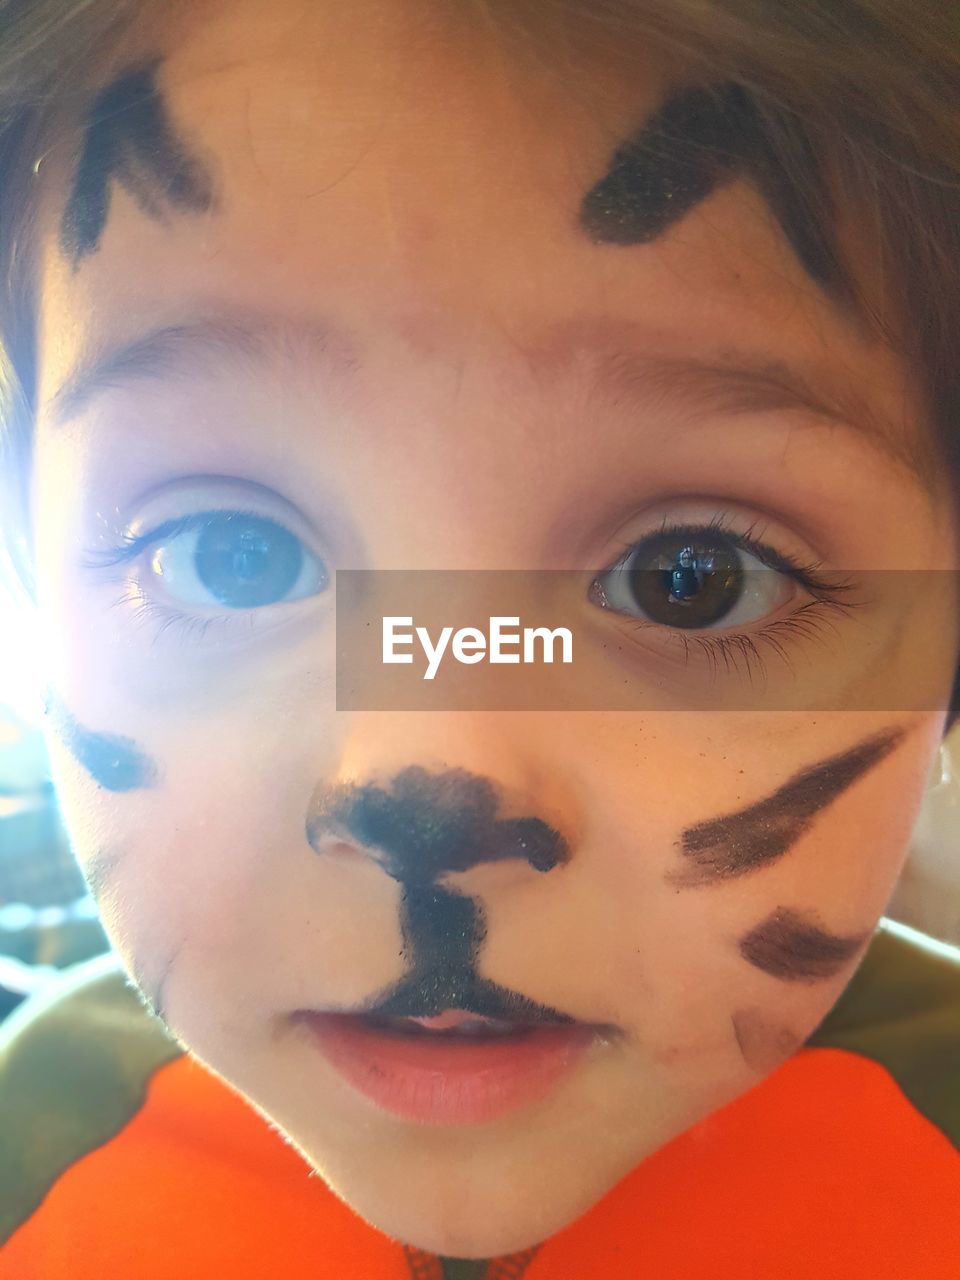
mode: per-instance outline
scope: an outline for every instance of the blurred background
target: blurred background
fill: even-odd
[[[0,594],[0,1020],[28,995],[53,980],[62,968],[100,953],[109,945],[100,925],[94,903],[74,861],[59,818],[41,732],[42,692],[35,661],[38,647],[22,612]],[[914,834],[909,861],[887,914],[945,942],[960,944],[960,726],[946,742]]]
[[[29,619],[0,592],[0,1020],[26,996],[49,982],[62,968],[106,950],[109,945],[99,923],[95,906],[71,853],[58,813],[41,732],[42,692],[35,661],[37,648],[29,629]]]

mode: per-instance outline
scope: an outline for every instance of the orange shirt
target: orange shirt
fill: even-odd
[[[342,1203],[245,1101],[169,1040],[107,960],[82,966],[57,999],[16,1014],[0,1048],[0,1279],[5,1280],[274,1280],[519,1280],[639,1280],[959,1280],[960,1272],[960,956],[901,928],[883,927],[839,1004],[806,1047],[750,1092],[706,1119],[644,1161],[573,1225],[523,1255],[466,1264],[409,1249],[368,1226]]]

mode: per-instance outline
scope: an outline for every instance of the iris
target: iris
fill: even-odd
[[[196,539],[193,556],[197,577],[217,600],[231,608],[252,608],[277,602],[285,598],[297,582],[303,566],[303,549],[299,538],[269,519],[240,513],[210,514]]]
[[[630,590],[638,607],[653,621],[673,627],[688,628],[708,627],[718,622],[733,610],[744,591],[744,571],[738,550],[721,539],[694,544],[679,540],[675,535],[666,534],[645,540],[626,567]]]

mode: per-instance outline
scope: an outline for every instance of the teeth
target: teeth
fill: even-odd
[[[526,1025],[503,1020],[460,1015],[454,1023],[445,1014],[433,1018],[389,1017],[369,1018],[370,1023],[386,1030],[401,1032],[410,1035],[422,1035],[451,1038],[460,1037],[507,1036],[530,1029]]]

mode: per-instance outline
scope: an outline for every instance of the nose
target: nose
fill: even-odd
[[[548,872],[571,858],[570,821],[559,808],[555,796],[556,779],[529,739],[521,740],[503,722],[495,728],[489,721],[481,734],[466,714],[421,713],[380,717],[367,713],[358,718],[356,731],[345,743],[337,777],[319,780],[309,801],[306,823],[307,840],[319,854],[344,846],[377,862],[386,873],[405,884],[432,884],[442,873],[463,871],[485,863],[514,859],[539,872]],[[400,732],[396,720],[417,721],[413,731]],[[509,718],[493,712],[493,720]]]

